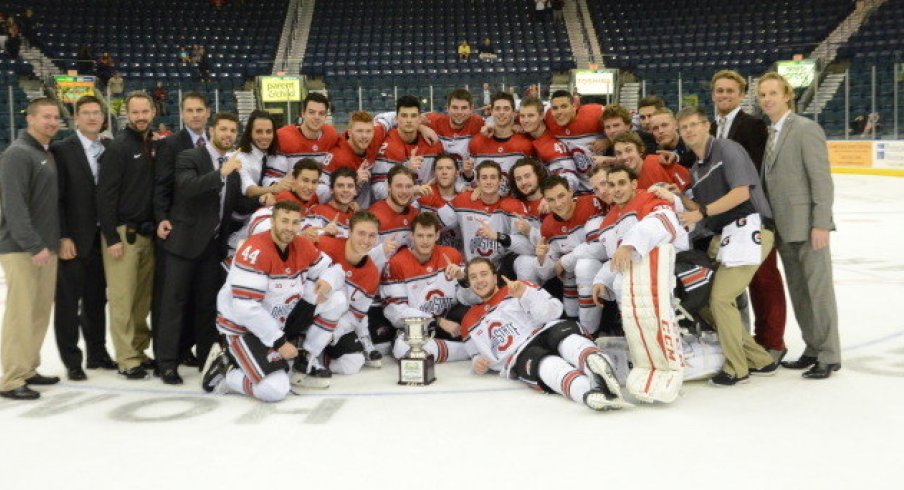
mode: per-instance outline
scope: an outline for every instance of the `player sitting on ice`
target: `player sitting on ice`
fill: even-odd
[[[462,336],[472,357],[472,370],[478,374],[484,374],[489,370],[498,371],[503,377],[516,378],[539,390],[555,392],[595,410],[618,409],[626,405],[609,361],[596,345],[584,336],[575,322],[559,319],[563,310],[563,304],[535,285],[521,281],[511,281],[504,277],[505,285],[499,288],[496,267],[488,259],[476,258],[469,262],[466,270],[471,290],[480,298],[480,302],[469,309],[462,323]]]
[[[644,402],[671,402],[677,398],[682,382],[683,361],[679,334],[672,305],[674,282],[675,249],[684,250],[688,248],[687,232],[680,225],[672,204],[657,197],[651,193],[637,188],[638,178],[634,170],[624,165],[616,165],[609,168],[607,180],[612,206],[601,226],[598,250],[600,258],[609,260],[600,269],[593,281],[592,295],[598,306],[602,306],[601,299],[618,301],[622,314],[623,325],[633,364],[627,383],[628,392]]]
[[[385,302],[384,315],[395,328],[402,329],[405,325],[404,319],[411,317],[432,318],[436,320],[436,336],[424,345],[424,350],[433,355],[436,362],[442,362],[466,360],[469,356],[460,337],[460,322],[468,308],[459,304],[457,297],[460,288],[459,281],[464,278],[463,263],[460,253],[453,248],[436,244],[439,237],[440,222],[434,214],[423,212],[416,216],[412,224],[412,245],[399,251],[390,261],[384,272],[380,293]],[[393,346],[393,355],[402,358],[410,348],[401,336],[397,336]]]
[[[292,201],[280,201],[273,207],[271,231],[251,236],[238,249],[225,283],[217,298],[217,328],[226,338],[228,352],[221,352],[205,372],[202,382],[205,391],[242,393],[269,402],[281,401],[290,391],[289,361],[299,356],[299,350],[288,341],[284,329],[288,318],[298,304],[305,302],[317,305],[312,329],[323,328],[334,329],[337,321],[347,308],[344,285],[345,279],[342,269],[304,237],[298,236],[302,216],[300,206]],[[297,360],[307,375],[322,384],[323,379],[328,385],[330,374],[315,356]]]

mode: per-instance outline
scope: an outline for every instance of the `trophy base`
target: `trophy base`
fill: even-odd
[[[399,362],[399,385],[422,386],[428,385],[435,381],[435,363],[434,356],[431,354],[424,358],[415,358],[403,357]]]

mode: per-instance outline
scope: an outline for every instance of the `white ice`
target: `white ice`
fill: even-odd
[[[619,488],[844,489],[902,488],[899,464],[904,460],[904,321],[899,309],[904,301],[904,178],[836,175],[835,217],[838,229],[832,240],[843,352],[843,369],[824,382],[804,380],[797,371],[781,369],[776,376],[729,388],[716,388],[702,382],[689,383],[678,401],[669,406],[639,406],[619,412],[598,413],[554,395],[540,395],[513,381],[470,375],[467,363],[437,366],[437,382],[426,388],[398,387],[395,363],[351,377],[334,376],[332,387],[324,391],[305,391],[271,406],[238,396],[211,396],[201,392],[198,372],[182,367],[185,386],[168,387],[156,379],[129,382],[109,371],[88,371],[89,381],[37,388],[43,397],[35,402],[0,401],[0,490],[56,489],[149,489],[364,488],[437,489]],[[43,348],[41,374],[64,376],[50,328]],[[790,308],[786,336],[792,360],[801,353],[802,342]]]

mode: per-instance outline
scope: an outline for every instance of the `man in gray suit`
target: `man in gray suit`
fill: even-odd
[[[797,115],[792,110],[793,90],[783,77],[775,73],[768,73],[759,80],[757,88],[758,101],[771,123],[762,166],[763,181],[774,214],[779,252],[785,271],[793,308],[806,345],[804,353],[797,361],[783,362],[784,367],[794,369],[808,369],[802,376],[811,379],[825,379],[840,368],[840,349],[836,303],[832,277],[832,267],[828,233],[835,229],[832,215],[833,187],[824,132],[818,124]]]

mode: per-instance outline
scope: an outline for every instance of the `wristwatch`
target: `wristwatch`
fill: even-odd
[[[698,209],[704,219],[708,218],[709,216],[706,205],[698,202],[699,209]]]

